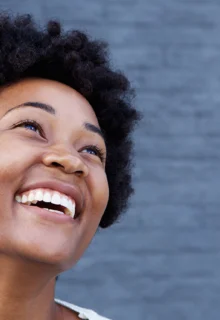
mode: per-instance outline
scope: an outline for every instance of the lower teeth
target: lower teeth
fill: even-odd
[[[62,212],[57,210],[49,209],[45,208],[46,210],[60,214],[65,214]]]

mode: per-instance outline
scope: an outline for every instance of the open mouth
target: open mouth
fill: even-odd
[[[20,195],[16,195],[15,200],[20,203],[30,206],[34,206],[54,212],[58,214],[63,214],[68,215],[75,219],[76,219],[77,215],[75,214],[75,210],[76,206],[74,200],[69,198],[67,196],[56,191],[43,189],[39,189],[35,190],[32,190],[24,193]]]
[[[39,201],[35,204],[36,203],[30,203],[30,206],[37,206],[37,207],[45,209],[50,211],[55,212],[59,214],[65,214],[70,215],[70,211],[68,211],[68,209],[61,205],[56,205],[52,203],[46,203],[43,201]]]

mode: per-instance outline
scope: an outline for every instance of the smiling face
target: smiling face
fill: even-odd
[[[0,90],[0,224],[0,254],[5,253],[15,258],[22,257],[32,261],[45,262],[60,272],[70,268],[81,256],[88,246],[94,235],[107,205],[109,193],[105,169],[106,148],[95,113],[86,99],[73,89],[58,82],[42,79],[27,79]],[[19,203],[14,199],[18,195],[22,196],[25,191],[37,189],[47,190],[51,194],[55,191],[59,191],[59,194],[76,203],[76,219],[56,213]]]

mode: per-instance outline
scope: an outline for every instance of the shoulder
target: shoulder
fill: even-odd
[[[104,317],[98,314],[94,311],[90,309],[88,309],[81,307],[75,305],[65,301],[59,299],[55,299],[55,302],[68,308],[72,310],[77,312],[80,319],[91,320],[111,320],[111,319]]]

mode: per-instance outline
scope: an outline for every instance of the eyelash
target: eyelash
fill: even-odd
[[[24,120],[19,122],[15,124],[13,124],[13,128],[18,127],[22,125],[31,125],[36,126],[36,127],[39,131],[41,135],[45,138],[44,132],[40,124],[34,120],[26,119]],[[105,161],[105,154],[98,146],[94,145],[88,145],[83,148],[83,150],[90,149],[96,153],[96,157],[97,155],[100,159],[102,163],[103,162]]]
[[[15,124],[13,124],[13,128],[23,125],[31,125],[36,126],[36,127],[39,131],[42,136],[45,137],[44,134],[44,132],[40,124],[34,120],[26,119],[24,120],[23,120]]]
[[[102,163],[103,162],[105,161],[105,154],[98,146],[94,145],[89,145],[87,146],[86,146],[82,149],[84,150],[89,149],[96,153],[96,157],[97,155],[100,159]]]

